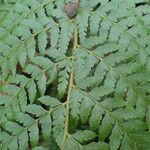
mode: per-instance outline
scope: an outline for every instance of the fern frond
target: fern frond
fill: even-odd
[[[77,17],[77,21],[79,32],[80,42],[82,42],[85,38],[87,34],[88,22],[89,16],[90,18],[90,13],[87,11],[83,9],[81,9],[78,16]]]
[[[150,109],[149,105],[150,93],[150,27],[150,4],[148,0],[134,0],[130,1],[120,0],[82,0],[78,1],[66,0],[23,0],[19,1],[15,0],[0,0],[0,150],[25,150],[29,149],[38,150],[58,149],[63,150],[131,150],[135,149],[140,150],[150,150],[150,133]],[[73,16],[70,19],[69,15]]]

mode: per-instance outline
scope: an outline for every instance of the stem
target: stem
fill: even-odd
[[[66,105],[66,118],[65,123],[64,134],[62,143],[61,148],[61,150],[64,150],[64,145],[68,135],[68,131],[69,119],[69,108],[70,108],[69,106],[70,102],[71,92],[73,87],[73,83],[74,75],[73,68],[70,74],[69,84],[67,98],[65,105]],[[78,42],[78,36],[77,27],[75,26],[74,32],[73,43],[73,47],[72,52],[77,48]]]
[[[78,34],[77,27],[75,27],[74,36],[73,49],[73,50],[77,48],[78,44]]]

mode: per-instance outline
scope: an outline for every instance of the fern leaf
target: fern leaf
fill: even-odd
[[[81,143],[83,143],[87,141],[89,141],[97,137],[97,136],[94,132],[87,130],[83,130],[85,131],[78,131],[74,134],[72,135],[75,139]]]
[[[91,101],[89,100],[91,99],[85,98],[84,98],[81,103],[80,108],[80,114],[81,122],[84,124],[88,119],[90,115],[92,108],[92,106],[95,104]]]
[[[34,82],[35,81],[31,81],[27,84],[26,88],[27,87],[29,95],[30,103],[32,104],[34,101],[36,97],[37,93],[36,86]]]
[[[11,133],[13,134],[11,135],[17,135],[22,129],[22,127],[18,124],[14,122],[9,122],[5,123],[3,127],[5,128],[5,130],[10,132]],[[14,129],[15,129],[15,130],[14,131]]]
[[[30,141],[32,147],[33,147],[37,146],[39,139],[39,130],[37,124],[36,123],[34,124],[28,129],[29,133]]]
[[[96,142],[98,143],[94,142],[92,143],[91,143],[83,147],[87,150],[92,150],[90,149],[97,150],[101,149],[105,150],[109,150],[110,149],[108,144],[101,142]]]
[[[43,75],[41,75],[36,78],[38,81],[37,83],[38,87],[39,90],[41,95],[44,95],[46,88],[46,77],[43,73]]]
[[[46,32],[42,32],[38,34],[38,39],[39,51],[42,53],[44,53],[45,50],[47,45],[47,36]]]
[[[111,118],[107,115],[106,114],[104,118],[103,118],[101,126],[99,128],[99,139],[102,141],[104,141],[106,137],[110,134],[112,127],[112,122],[113,122]]]
[[[121,150],[125,150],[126,148],[130,150],[132,149],[132,147],[129,143],[129,139],[128,139],[127,135],[125,135],[122,141],[121,146]]]
[[[97,59],[93,56],[88,54],[88,52],[84,51],[83,51],[82,47],[81,49],[77,49],[79,50],[74,54],[76,59],[75,64],[74,62],[75,68],[75,78],[77,83],[82,81],[82,79],[86,78],[89,74],[92,68],[97,63]],[[84,72],[81,71],[84,70]]]
[[[79,30],[79,32],[80,42],[81,42],[85,39],[87,32],[88,24],[88,20],[90,16],[90,13],[89,12],[84,10],[80,10],[80,12],[78,16],[77,17],[77,22]]]
[[[42,107],[38,105],[32,104],[33,105],[28,105],[25,109],[25,111],[34,115],[37,117],[41,116],[47,112],[42,108]]]
[[[69,21],[62,23],[61,26],[60,36],[59,43],[59,51],[62,53],[66,53],[66,51],[67,49],[72,36],[73,30],[73,24],[72,26],[71,22],[67,22]]]
[[[118,125],[116,124],[112,131],[112,133],[110,137],[110,146],[112,150],[115,150],[119,148],[120,147],[120,143],[122,138],[121,132]]]
[[[98,13],[94,13],[90,18],[90,30],[91,34],[97,34],[99,31],[99,26],[100,22],[102,19]]]
[[[72,149],[78,149],[76,150],[80,149],[80,145],[74,141],[70,138],[68,138],[65,143],[64,149],[65,148],[67,150],[74,148]]]
[[[59,76],[59,77],[58,92],[61,98],[65,93],[67,88],[69,76],[69,74],[71,71],[71,65],[72,65],[70,61],[66,61],[66,63],[65,61],[63,65],[63,62],[61,67],[60,65],[60,70],[61,68],[64,70],[60,71]],[[66,64],[66,66],[64,69],[64,64]]]
[[[56,26],[50,30],[51,40],[50,38],[51,42],[51,47],[56,47],[59,39],[59,34],[60,32],[58,27]]]
[[[49,141],[51,135],[52,129],[52,121],[50,116],[46,116],[44,117],[38,122],[42,124],[41,125],[43,137],[45,141]]]
[[[98,45],[100,43],[100,39],[101,40],[99,36],[92,36],[88,38],[87,38],[82,42],[82,46],[88,49],[92,49],[93,47]]]
[[[17,57],[15,55],[11,55],[10,59],[9,60],[9,67],[12,72],[13,75],[17,74],[16,73],[17,61]]]
[[[19,142],[19,147],[23,149],[24,150],[28,148],[28,135],[27,131],[24,131],[24,132],[20,134],[18,138]]]
[[[71,94],[70,103],[70,107],[71,111],[70,109],[71,119],[72,125],[73,127],[77,125],[79,120],[80,108],[81,103],[84,97],[83,96],[80,92],[74,89],[75,90],[72,90]]]
[[[66,111],[63,109],[65,108],[61,108],[57,109],[55,112],[54,110],[53,117],[53,121],[54,119],[53,124],[54,127],[53,128],[54,137],[56,142],[60,147],[62,143],[62,140],[64,132],[64,126]]]
[[[58,150],[70,150],[74,149],[79,150],[118,150],[131,150],[135,149],[142,150],[150,150],[150,145],[149,143],[150,139],[149,133],[150,125],[149,101],[150,95],[150,80],[149,76],[150,72],[150,28],[150,12],[148,0],[134,0],[130,1],[118,0],[82,0],[78,1],[66,0],[24,0],[20,1],[14,0],[0,0],[0,150],[24,150],[28,149],[39,150],[57,149]]]
[[[91,113],[91,115],[89,119],[90,128],[93,130],[99,129],[98,128],[102,119],[102,114],[104,113],[100,108],[99,106],[95,105]]]
[[[27,114],[21,113],[16,113],[15,116],[16,121],[18,121],[18,122],[23,124],[23,126],[27,126],[31,124],[34,120],[32,117]]]
[[[115,44],[109,43],[110,44],[105,44],[102,46],[97,47],[94,52],[95,52],[95,55],[96,53],[99,57],[103,58],[105,55],[109,55],[110,53],[117,52],[119,48],[120,47]]]
[[[14,149],[18,148],[17,140],[16,139],[12,141],[8,147],[9,148],[14,147],[11,149],[16,150]]]
[[[47,96],[43,96],[39,98],[38,97],[38,101],[45,105],[50,107],[51,108],[59,106],[61,104],[59,100],[54,97]]]
[[[23,69],[25,66],[26,61],[27,59],[27,54],[25,49],[26,48],[22,46],[21,50],[19,51],[18,52],[18,59],[19,63]]]

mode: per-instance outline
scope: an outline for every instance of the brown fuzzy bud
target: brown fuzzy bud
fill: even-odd
[[[76,16],[78,8],[79,8],[79,2],[77,1],[73,1],[75,2],[71,2],[65,5],[64,8],[64,9],[66,13],[70,20],[71,19],[72,19]]]

